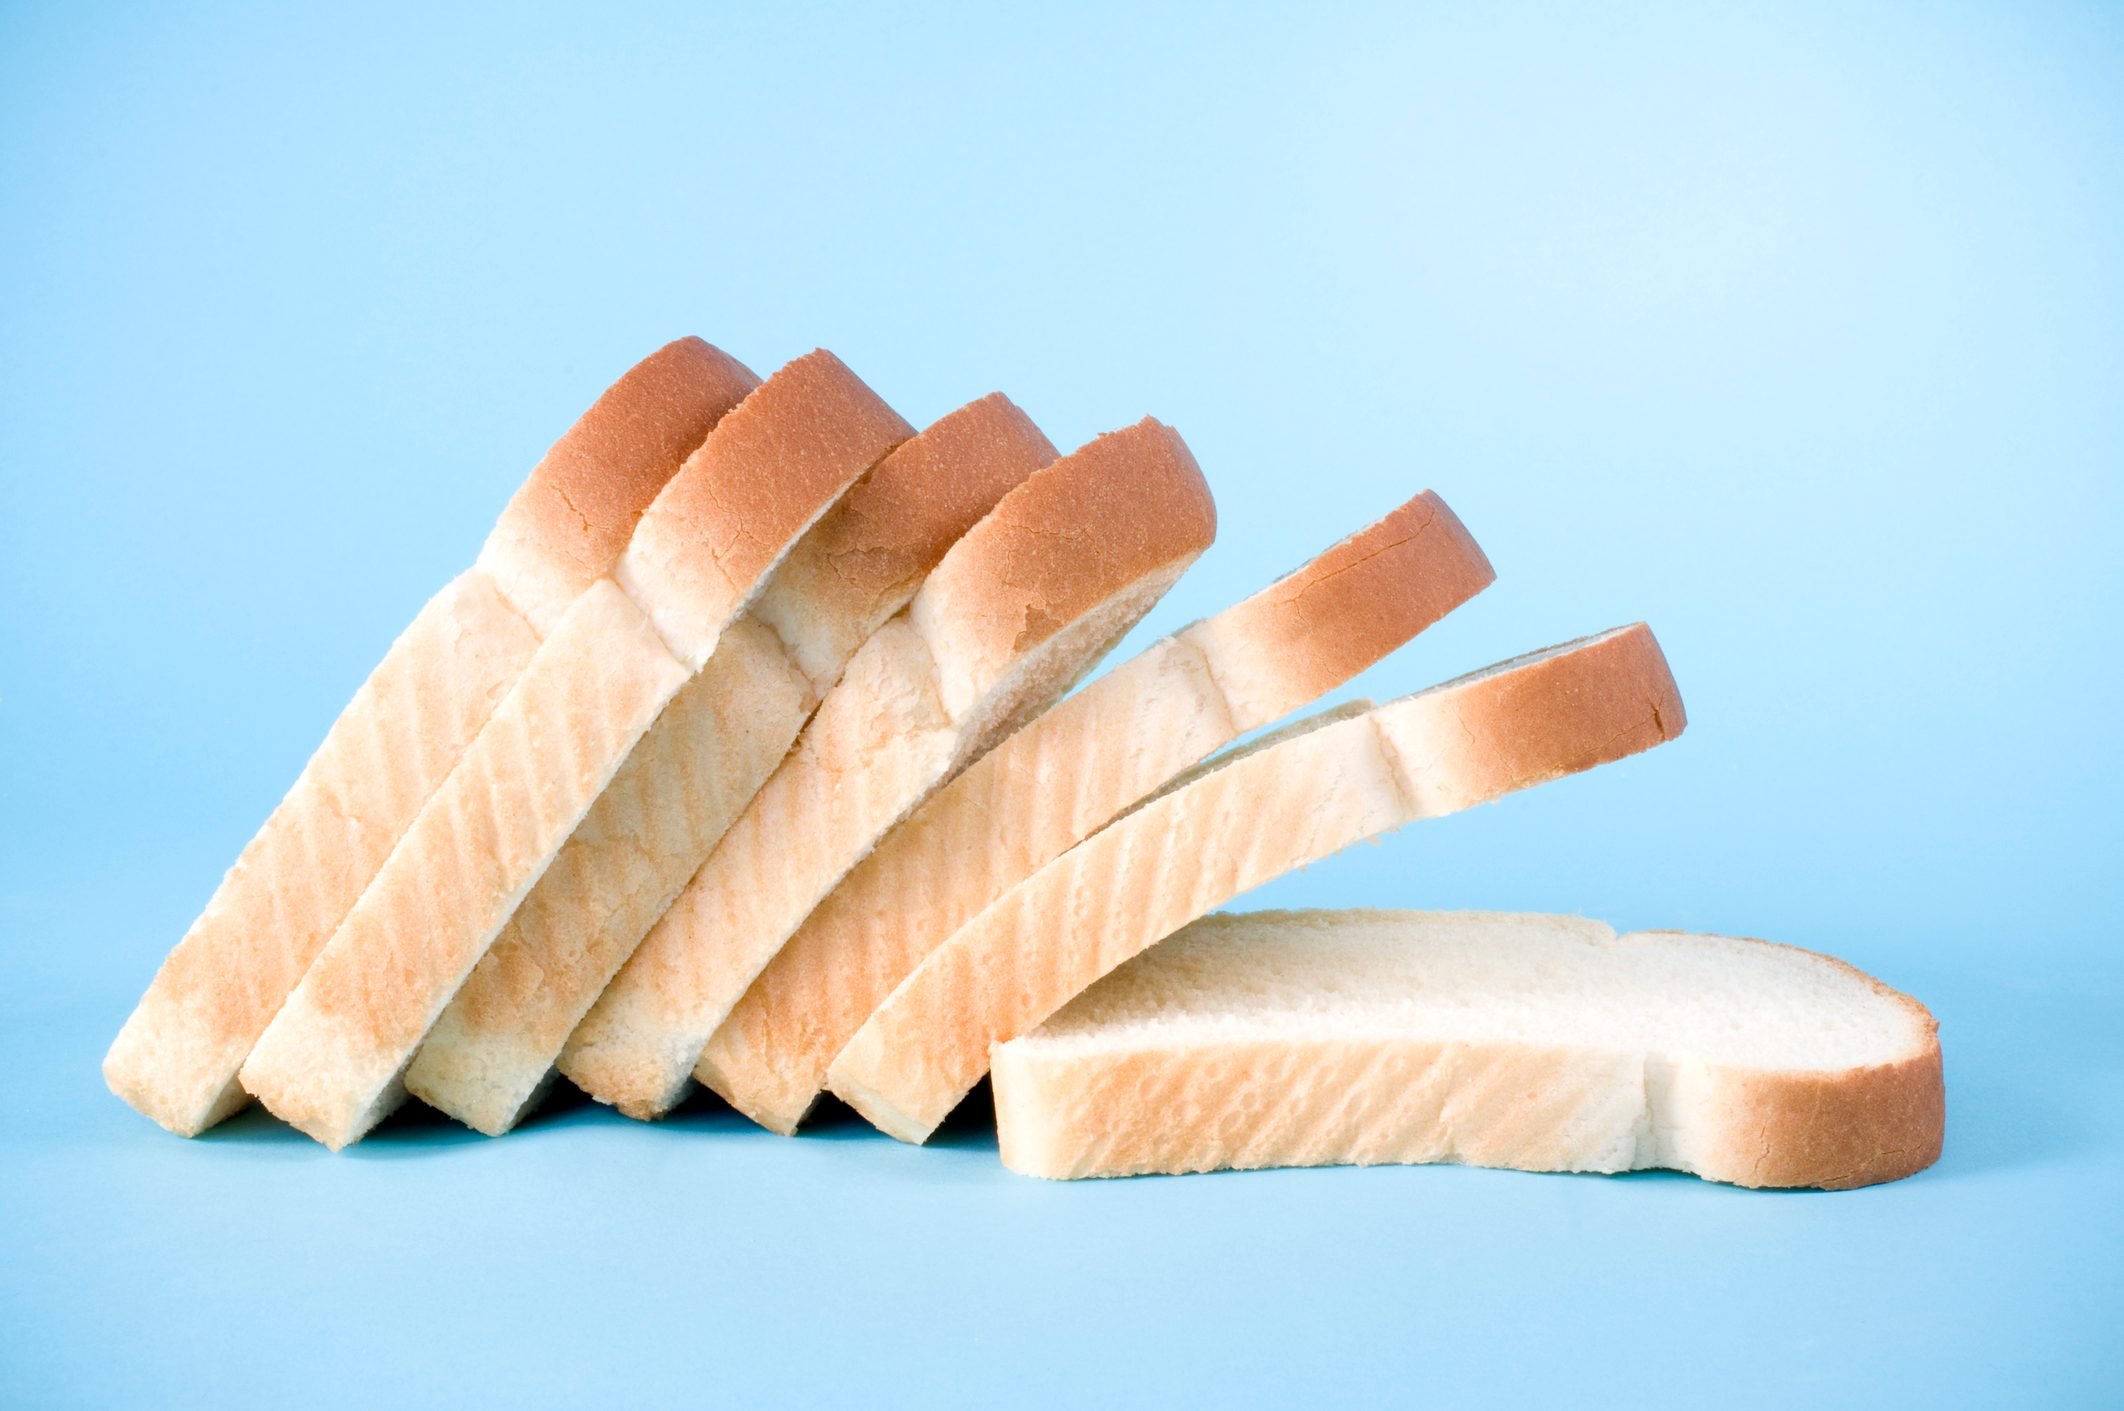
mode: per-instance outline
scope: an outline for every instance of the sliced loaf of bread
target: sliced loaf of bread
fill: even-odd
[[[869,1015],[938,943],[1019,882],[1202,759],[1347,681],[1486,587],[1495,576],[1479,547],[1444,502],[1426,491],[1246,600],[1151,645],[1005,740],[923,804],[837,887],[781,949],[708,1042],[695,1076],[755,1120],[776,1131],[791,1133],[823,1089],[828,1066]]]
[[[671,343],[630,370],[551,448],[510,502],[473,566],[428,602],[346,706],[292,787],[230,869],[204,910],[169,956],[108,1053],[103,1072],[114,1093],[174,1133],[191,1136],[232,1113],[246,1101],[237,1073],[256,1042],[397,843],[580,594],[612,570],[644,510],[706,436],[759,382],[745,367],[697,338]]]
[[[1055,1178],[1330,1164],[1455,1163],[1536,1171],[1615,1172],[1664,1167],[1744,1186],[1849,1188],[1905,1177],[1936,1161],[1943,1142],[1944,1096],[1936,1024],[1922,1005],[1836,960],[1768,942],[1660,931],[1623,935],[1585,918],[1490,913],[1319,911],[1207,916],[1117,968],[1030,1034],[1000,1045],[993,1055],[993,1086],[1003,1161],[1017,1172]]]
[[[1640,623],[1530,654],[1348,718],[1323,717],[1266,745],[1218,758],[1051,862],[978,914],[927,956],[856,1033],[828,1071],[831,1089],[884,1131],[911,1142],[925,1139],[987,1070],[990,1045],[1027,1033],[1117,965],[1240,893],[1364,839],[1646,750],[1678,735],[1685,724],[1680,698],[1656,640]]]
[[[1212,540],[1214,505],[1193,457],[1173,429],[1148,419],[1098,439],[1031,476],[951,549],[905,611],[864,644],[782,764],[591,1009],[561,1054],[560,1070],[591,1095],[639,1118],[659,1117],[683,1096],[703,1046],[762,968],[816,906],[889,829],[938,787],[1066,690],[1159,598]]]

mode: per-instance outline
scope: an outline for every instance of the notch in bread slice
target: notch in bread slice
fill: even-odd
[[[823,1089],[831,1062],[873,1011],[937,944],[1019,882],[1206,757],[1347,681],[1486,587],[1495,575],[1471,536],[1441,499],[1426,491],[1248,599],[1151,645],[1012,735],[925,802],[844,879],[779,951],[711,1038],[694,1069],[696,1077],[754,1120],[783,1133],[792,1132]]]
[[[953,412],[894,450],[805,535],[745,616],[724,633],[707,665],[671,701],[493,943],[422,1044],[405,1080],[411,1094],[490,1135],[506,1131],[535,1103],[570,1032],[789,750],[809,715],[863,642],[907,603],[949,548],[1018,484],[1055,459],[1057,452],[1021,410],[997,393]]]
[[[724,418],[645,511],[611,577],[598,580],[570,607],[442,785],[434,792],[266,1030],[240,1072],[244,1086],[277,1115],[335,1148],[355,1140],[403,1098],[403,1073],[433,1021],[661,711],[714,653],[724,630],[744,612],[797,541],[859,477],[913,431],[832,355],[817,351],[777,371]]]
[[[1650,630],[1639,623],[1522,656],[1349,718],[1313,717],[1276,738],[1218,758],[1042,868],[973,918],[927,956],[851,1039],[828,1072],[831,1089],[884,1131],[907,1141],[922,1142],[986,1072],[991,1045],[1029,1032],[1118,964],[1245,891],[1370,837],[1646,750],[1681,733],[1685,716],[1667,664]]]
[[[109,1050],[103,1072],[113,1092],[172,1132],[193,1136],[244,1105],[237,1072],[264,1030],[389,854],[579,594],[613,568],[641,515],[682,462],[759,381],[739,363],[695,337],[668,344],[625,374],[554,444],[513,497],[472,566],[428,602],[345,707],[291,788],[225,876],[204,910],[175,947]]]
[[[1149,419],[1098,439],[1030,477],[952,549],[905,611],[864,644],[784,762],[593,1007],[562,1053],[561,1072],[593,1096],[639,1118],[659,1117],[683,1096],[703,1045],[772,955],[878,839],[936,788],[1068,688],[1153,604],[1210,542],[1215,512],[1199,469],[1176,432]]]
[[[1013,1170],[1050,1179],[1331,1164],[1453,1163],[1534,1171],[1611,1173],[1663,1167],[1743,1186],[1848,1188],[1908,1177],[1939,1157],[1945,1106],[1936,1022],[1918,1002],[1827,956],[1763,941],[1656,931],[1621,936],[1585,918],[1491,913],[1314,911],[1207,916],[1117,968],[1033,1032],[996,1048],[992,1079],[1003,1160]]]

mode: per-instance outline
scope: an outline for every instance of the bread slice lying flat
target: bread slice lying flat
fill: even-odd
[[[854,1036],[828,1072],[831,1089],[883,1130],[904,1140],[923,1141],[987,1070],[990,1046],[1029,1032],[1118,964],[1250,888],[1372,836],[1645,750],[1679,734],[1685,722],[1678,693],[1653,635],[1641,623],[1534,653],[1345,719],[1335,719],[1216,761],[1056,859],[981,912],[930,953]]]
[[[792,1132],[824,1087],[828,1066],[869,1015],[936,945],[1013,886],[1203,758],[1340,685],[1486,587],[1495,576],[1478,546],[1443,502],[1427,491],[1244,602],[1155,643],[1002,742],[895,828],[804,922],[713,1035],[695,1068],[695,1076],[755,1120],[782,1133]]]
[[[593,1007],[561,1055],[561,1072],[593,1096],[639,1118],[659,1117],[683,1095],[704,1043],[783,942],[889,828],[969,762],[1064,690],[1144,613],[1211,541],[1215,519],[1209,492],[1191,455],[1172,429],[1150,420],[1096,440],[1032,476],[954,546],[908,607],[861,648],[783,763]]]
[[[837,360],[820,351],[779,370],[725,417],[645,511],[611,577],[597,581],[568,609],[452,772],[436,790],[261,1037],[240,1073],[244,1086],[277,1115],[335,1148],[356,1139],[403,1098],[402,1075],[429,1027],[662,709],[713,654],[719,641],[798,539],[860,476],[913,431]]]
[[[405,1079],[410,1093],[490,1135],[506,1131],[536,1101],[570,1032],[788,752],[809,715],[865,639],[905,605],[953,543],[1057,452],[1023,412],[998,394],[951,413],[889,454],[812,529],[773,574],[763,595],[724,635],[706,667],[672,700],[494,942],[423,1043]]]
[[[1838,961],[1762,941],[1655,931],[1623,936],[1584,918],[1485,913],[1321,911],[1208,916],[1118,968],[1033,1032],[995,1050],[993,1082],[1003,1161],[1017,1172],[1055,1178],[1306,1165],[1446,1162],[1537,1171],[1616,1172],[1665,1167],[1744,1186],[1848,1188],[1907,1177],[1939,1157],[1945,1101],[1935,1022],[1922,1005]]]
[[[553,446],[506,508],[474,566],[429,601],[350,701],[304,769],[168,958],[109,1052],[103,1071],[113,1092],[173,1132],[193,1136],[244,1104],[237,1071],[264,1030],[398,841],[579,594],[612,569],[643,511],[688,455],[758,382],[742,365],[696,338],[672,343],[629,371]]]

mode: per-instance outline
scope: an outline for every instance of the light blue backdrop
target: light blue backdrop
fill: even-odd
[[[2096,5],[1175,10],[430,6],[234,8],[0,5],[0,1072],[0,1402],[25,1405],[976,1401],[1032,1404],[1135,1395],[1187,1402],[2115,1405],[2124,1396],[2118,639],[2124,467],[2124,15]],[[255,1115],[192,1145],[165,1136],[103,1092],[95,1064],[140,988],[396,629],[459,566],[544,445],[628,362],[678,332],[699,332],[761,369],[828,345],[917,423],[1000,386],[1066,445],[1151,411],[1185,432],[1219,495],[1221,540],[1143,631],[1212,611],[1425,485],[1445,495],[1493,556],[1499,584],[1356,688],[1382,698],[1534,645],[1643,616],[1666,643],[1692,718],[1676,746],[1346,855],[1259,893],[1259,902],[1560,908],[1641,924],[1760,933],[1836,952],[1928,1000],[1942,1019],[1952,1105],[1947,1158],[1917,1180],[1852,1195],[1755,1195],[1672,1177],[1554,1178],[1448,1169],[1296,1172],[1058,1187],[1008,1177],[978,1123],[918,1152],[845,1122],[784,1142],[703,1103],[655,1130],[576,1104],[499,1143],[408,1120],[337,1159]]]

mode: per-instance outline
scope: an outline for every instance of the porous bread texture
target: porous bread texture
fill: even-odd
[[[819,521],[775,571],[749,612],[724,633],[708,663],[666,707],[477,965],[422,1044],[405,1080],[411,1094],[490,1135],[507,1131],[536,1101],[571,1030],[789,749],[810,713],[863,641],[904,605],[945,552],[1010,490],[1057,456],[1053,447],[1017,406],[996,393],[951,413],[890,453]]]
[[[608,761],[623,756],[686,677],[638,608],[607,579],[579,598],[407,833],[265,1031],[240,1072],[245,1087],[276,1115],[336,1150],[357,1139],[403,1099],[400,1075],[438,1010],[465,976],[486,938],[516,904],[609,775]]]
[[[174,1133],[192,1136],[233,1113],[247,1101],[236,1074],[255,1042],[418,812],[476,736],[573,598],[612,566],[639,516],[687,455],[758,382],[743,366],[697,338],[670,343],[629,371],[554,444],[504,510],[476,563],[430,600],[351,699],[288,792],[235,862],[123,1027],[104,1062],[105,1079],[117,1095]]]
[[[936,944],[1018,882],[1206,756],[1349,679],[1488,585],[1495,576],[1477,544],[1439,497],[1426,491],[1251,597],[1152,645],[1007,738],[919,807],[829,894],[763,970],[705,1046],[694,1075],[754,1120],[784,1134],[793,1132],[824,1087],[828,1066],[865,1019]]]
[[[1680,733],[1685,722],[1679,697],[1656,640],[1641,623],[1536,652],[1337,722],[1308,721],[1269,748],[1235,752],[1062,854],[990,905],[929,953],[860,1028],[828,1070],[830,1089],[883,1130],[906,1141],[923,1141],[985,1072],[990,1046],[1031,1031],[1080,991],[1133,955],[1242,892],[1366,838],[1650,748]]]
[[[761,590],[766,575],[840,495],[911,431],[832,355],[816,351],[778,371],[729,413],[646,510],[615,572],[578,597],[453,771],[432,795],[244,1061],[240,1079],[270,1110],[336,1149],[358,1138],[403,1098],[403,1075],[421,1038],[663,708],[712,654],[721,633]]]
[[[1330,911],[1208,916],[1120,966],[1031,1033],[995,1049],[992,1079],[1003,1160],[1014,1170],[1051,1179],[1304,1165],[1448,1162],[1541,1171],[1606,1172],[1668,1167],[1743,1186],[1854,1187],[1908,1176],[1937,1160],[1944,1134],[1944,1095],[1935,1020],[1918,1002],[1829,957],[1763,941],[1662,932],[1623,935],[1586,918],[1486,913]]]
[[[593,1006],[561,1053],[560,1068],[579,1087],[631,1116],[659,1117],[683,1095],[702,1046],[761,968],[840,878],[925,796],[1073,683],[1176,579],[1214,534],[1214,509],[1199,470],[1176,432],[1148,419],[1099,439],[1028,478],[951,550],[905,610],[864,645],[783,763]]]

